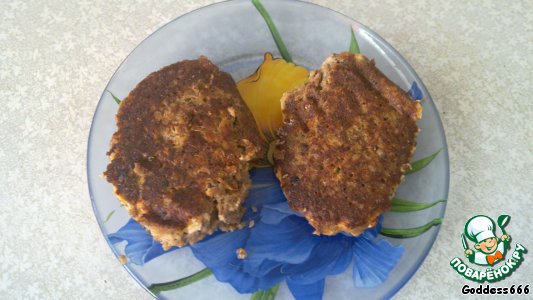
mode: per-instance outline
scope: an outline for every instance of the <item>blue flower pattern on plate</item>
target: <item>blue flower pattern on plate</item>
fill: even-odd
[[[253,184],[246,202],[247,210],[243,219],[254,225],[232,232],[216,232],[202,241],[190,246],[194,255],[208,267],[219,281],[230,283],[239,293],[253,293],[259,289],[265,290],[285,280],[291,292],[296,299],[321,299],[324,289],[326,276],[343,273],[353,261],[353,279],[356,287],[373,287],[383,282],[402,256],[404,247],[391,245],[387,240],[377,239],[382,217],[375,228],[367,229],[359,238],[342,234],[331,236],[313,235],[314,230],[305,218],[290,209],[272,169],[268,168],[258,168],[250,172]],[[139,223],[130,218],[128,223],[115,233],[107,235],[113,245],[126,240],[125,253],[131,263],[141,265],[164,253],[160,243],[154,240]],[[244,249],[248,256],[244,259],[238,259],[236,250],[240,248]]]
[[[412,84],[411,88],[408,91],[408,93],[412,99],[416,100],[420,100],[423,99],[423,94],[418,85],[417,82],[414,81]]]

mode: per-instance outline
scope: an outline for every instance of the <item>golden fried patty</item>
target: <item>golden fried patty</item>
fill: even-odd
[[[217,229],[230,230],[238,228],[244,209],[242,204],[251,184],[248,173],[249,162],[262,156],[260,135],[252,115],[241,98],[234,82],[230,75],[221,71],[204,56],[196,60],[181,61],[151,74],[138,84],[120,105],[116,120],[118,130],[113,134],[109,156],[111,161],[104,174],[109,182],[114,185],[116,193],[133,218],[145,226],[155,239],[161,242],[165,249],[175,245],[180,246],[200,240]]]
[[[407,169],[416,146],[416,137],[419,130],[415,121],[421,117],[422,108],[419,103],[411,100],[409,95],[389,80],[365,56],[346,53],[329,56],[319,70],[311,73],[309,82],[302,87],[285,94],[282,98],[283,125],[278,132],[280,141],[274,152],[276,174],[291,208],[303,214],[315,229],[317,234],[333,235],[343,231],[357,236],[367,228],[375,225],[379,215],[390,208],[392,198]]]

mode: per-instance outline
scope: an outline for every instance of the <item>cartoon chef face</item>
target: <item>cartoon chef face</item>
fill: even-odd
[[[492,237],[484,240],[475,244],[475,249],[487,254],[493,253],[496,249],[498,244],[498,240],[496,237]]]

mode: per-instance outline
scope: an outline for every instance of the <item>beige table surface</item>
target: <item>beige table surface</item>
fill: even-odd
[[[86,147],[91,119],[100,95],[108,80],[125,56],[150,33],[175,17],[212,2],[207,0],[125,1],[0,1],[0,299],[146,299],[150,296],[129,276],[111,253],[98,228],[89,199],[86,174]],[[333,1],[319,0],[314,2],[328,6],[360,21],[379,33],[406,57],[426,84],[440,111],[448,140],[451,165],[451,185],[446,218],[433,249],[417,273],[397,295],[398,299],[433,298],[458,298],[463,285],[468,283],[449,267],[450,258],[458,254],[459,235],[468,217],[480,212],[495,217],[502,212],[513,216],[508,230],[515,241],[533,249],[531,204],[533,193],[533,1]],[[521,267],[509,278],[494,286],[509,286],[513,284],[533,284],[533,254],[529,253]]]

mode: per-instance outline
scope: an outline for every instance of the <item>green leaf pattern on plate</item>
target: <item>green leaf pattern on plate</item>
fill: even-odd
[[[441,224],[443,220],[442,218],[437,218],[422,226],[413,228],[398,229],[388,228],[382,228],[379,233],[387,237],[398,238],[411,238],[416,237],[424,233],[434,226]]]
[[[411,163],[411,169],[405,173],[408,175],[416,172],[422,169],[431,163],[436,157],[443,149],[442,148],[440,149],[434,153],[424,158]]]
[[[108,215],[107,215],[105,220],[104,223],[107,223],[111,218],[114,214],[116,210],[117,209],[124,206],[124,204],[121,204],[120,206],[108,213]]]
[[[186,277],[179,279],[175,281],[164,283],[153,284],[148,288],[152,293],[156,295],[164,291],[167,291],[183,287],[195,282],[212,275],[212,273],[207,267],[205,269]]]
[[[112,210],[107,216],[104,222],[105,223],[107,223],[111,218],[115,212],[115,210]]]
[[[438,203],[442,203],[447,201],[446,199],[442,199],[432,202],[427,203],[423,202],[418,202],[407,200],[397,198],[393,198],[392,203],[392,207],[390,211],[393,212],[411,212],[423,210],[427,208],[429,208],[438,204]]]
[[[259,290],[253,294],[252,295],[250,299],[253,300],[271,300],[275,299],[277,292],[279,288],[279,284],[276,284],[276,285],[269,289],[265,291]]]
[[[351,30],[351,40],[349,48],[349,52],[356,54],[359,54],[360,52],[359,46],[357,41],[355,37],[355,34],[352,27]]]
[[[121,105],[119,104],[123,101],[121,100],[110,91],[108,89],[107,91],[113,98],[118,105]]]
[[[280,35],[278,30],[267,11],[261,3],[260,0],[252,0],[253,4],[261,15],[266,23],[270,31],[280,53],[284,60],[288,62],[292,62],[292,58]]]

